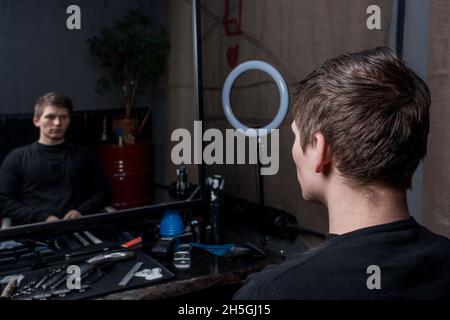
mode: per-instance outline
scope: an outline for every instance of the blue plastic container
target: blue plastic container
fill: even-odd
[[[164,237],[172,237],[183,233],[184,231],[184,224],[181,216],[179,211],[173,210],[167,210],[169,211],[165,211],[162,219],[160,223],[160,235]]]

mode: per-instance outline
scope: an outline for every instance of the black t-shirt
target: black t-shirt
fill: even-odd
[[[261,272],[250,275],[243,286],[235,295],[235,299],[279,300],[300,299],[309,300],[340,299],[431,299],[450,298],[450,240],[435,234],[415,222],[414,218],[361,229],[341,235],[329,235],[324,243],[314,248],[290,257],[280,265],[266,267]]]
[[[64,143],[54,146],[43,145],[36,142],[14,150],[5,158],[0,169],[0,193],[3,199],[0,205],[0,212],[2,217],[11,217],[14,224],[44,221],[50,214],[62,218],[69,210],[77,210],[83,215],[98,212],[107,204],[107,185],[98,161],[92,153],[86,148],[68,143]]]

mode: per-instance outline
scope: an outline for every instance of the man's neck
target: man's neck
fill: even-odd
[[[329,217],[329,232],[333,234],[342,234],[369,227],[393,222],[408,219],[409,215],[405,191],[389,187],[375,188],[370,193],[364,194],[342,184],[332,192],[330,192],[327,198]]]
[[[64,139],[58,140],[49,139],[45,137],[40,137],[38,141],[39,144],[50,146],[54,146],[62,144],[65,140]]]

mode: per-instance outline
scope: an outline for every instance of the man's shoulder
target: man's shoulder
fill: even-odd
[[[16,153],[20,153],[27,152],[35,150],[36,142],[32,142],[32,143],[27,144],[16,148],[11,151],[11,153],[15,152]]]
[[[33,152],[36,150],[33,147],[34,143],[32,143],[27,145],[16,148],[9,152],[3,160],[0,160],[0,167],[3,175],[7,172],[10,173],[18,169],[25,167],[29,161],[33,158]]]
[[[35,147],[35,142],[22,146],[18,147],[10,151],[5,158],[5,159],[10,158],[21,158],[27,156],[28,156],[33,152],[35,151],[34,145]]]
[[[435,250],[441,253],[445,253],[448,254],[448,258],[450,261],[450,239],[446,237],[436,233],[424,226],[420,226],[421,232],[421,240],[423,241],[423,245],[428,249],[431,251]]]
[[[414,223],[413,228],[400,228],[396,231],[380,232],[386,228],[377,227],[373,230],[363,230],[350,234],[332,238],[317,247],[296,255],[279,265],[267,268],[260,272],[249,276],[244,286],[236,295],[236,299],[319,299],[332,297],[339,298],[351,298],[366,294],[367,267],[374,264],[381,266],[385,278],[390,279],[390,283],[403,285],[404,279],[415,278],[417,274],[429,272],[428,279],[439,278],[442,283],[450,280],[448,269],[450,265],[450,240],[434,233],[423,227],[418,228]],[[419,281],[416,284],[416,295],[421,293],[424,287],[430,284]],[[393,293],[401,295],[405,292],[396,292],[400,289],[391,288]],[[340,292],[339,288],[347,288],[347,292]],[[438,295],[440,289],[436,286]]]
[[[333,247],[333,243],[325,242],[317,247],[307,250],[300,254],[296,254],[289,257],[281,264],[268,266],[261,271],[250,275],[247,279],[245,284],[235,297],[237,299],[283,299],[302,294],[302,292],[309,292],[309,288],[314,287],[314,280],[320,275],[327,274],[327,269],[332,266],[328,261],[329,257],[327,253]],[[302,291],[297,289],[302,287]]]

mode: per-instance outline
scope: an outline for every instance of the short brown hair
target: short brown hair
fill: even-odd
[[[431,101],[428,87],[424,81],[405,65],[404,61],[395,55],[389,48],[381,47],[375,49],[352,53],[348,53],[326,61],[321,67],[311,73],[307,78],[300,82],[294,106],[294,118],[299,130],[302,149],[306,152],[307,146],[315,144],[315,133],[321,132],[330,146],[332,159],[343,176],[354,186],[368,186],[379,183],[410,189],[412,176],[418,165],[426,153],[429,128],[429,110]]]
[[[54,92],[50,92],[38,98],[35,105],[34,112],[34,116],[39,118],[42,114],[46,106],[51,106],[63,108],[67,109],[70,115],[73,109],[73,105],[71,99],[64,95]]]

